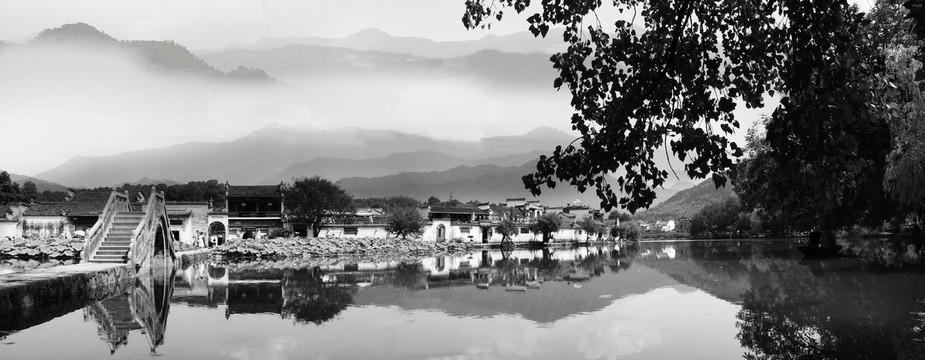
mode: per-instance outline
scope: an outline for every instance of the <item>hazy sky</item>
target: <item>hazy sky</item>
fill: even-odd
[[[192,49],[212,49],[235,43],[251,43],[263,37],[317,36],[330,37],[342,37],[366,28],[378,28],[394,35],[424,37],[437,40],[454,40],[473,39],[486,35],[484,31],[466,31],[461,22],[465,2],[461,0],[197,0],[157,0],[135,1],[100,0],[1,0],[0,5],[0,39],[18,39],[27,37],[45,28],[57,27],[65,23],[83,22],[93,25],[120,39],[172,39]],[[506,34],[527,29],[523,21],[505,21],[492,28],[492,34]]]
[[[161,77],[126,59],[89,52],[30,51],[9,52],[0,57],[0,124],[4,132],[4,149],[20,149],[15,156],[0,157],[0,169],[31,176],[58,165],[75,155],[99,156],[193,141],[226,141],[272,123],[294,126],[325,128],[349,126],[399,130],[442,138],[475,139],[486,136],[520,134],[540,125],[568,130],[570,110],[567,95],[549,88],[539,92],[495,92],[461,78],[428,82],[408,82],[385,80],[376,82],[300,83],[296,80],[280,79],[296,86],[290,90],[230,89]],[[44,29],[77,22],[90,24],[120,40],[173,40],[192,50],[216,49],[231,44],[250,44],[264,37],[345,36],[367,28],[377,28],[394,35],[423,37],[438,40],[478,39],[489,32],[465,30],[460,22],[465,0],[276,0],[149,0],[145,1],[87,0],[0,0],[0,40],[14,41],[26,39]],[[493,27],[490,34],[503,35],[526,30],[525,20],[511,15]],[[365,89],[357,99],[323,98],[327,86],[345,94],[347,85]],[[345,114],[324,113],[311,103],[344,102]],[[759,116],[760,111],[743,112],[743,129]],[[870,7],[868,0],[860,0],[862,8]]]

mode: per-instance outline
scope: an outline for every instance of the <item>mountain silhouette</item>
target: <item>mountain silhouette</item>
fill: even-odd
[[[548,129],[519,136],[491,137],[476,141],[450,141],[386,130],[370,130],[355,128],[332,129],[328,130],[300,129],[271,125],[232,141],[215,143],[194,142],[159,148],[98,157],[75,156],[61,165],[36,176],[77,187],[94,187],[129,182],[145,177],[183,182],[208,179],[226,180],[237,184],[274,183],[296,176],[312,176],[311,167],[300,171],[297,164],[311,161],[317,158],[329,158],[335,153],[340,160],[318,160],[315,164],[326,164],[322,175],[335,177],[361,173],[355,168],[379,162],[378,171],[366,174],[383,174],[417,169],[412,164],[395,165],[396,159],[381,159],[389,154],[416,153],[418,160],[423,153],[434,158],[423,163],[438,164],[444,161],[451,165],[480,163],[479,159],[504,164],[535,157],[539,152],[547,152],[573,139],[569,134]],[[347,161],[364,159],[378,159],[365,161]],[[400,161],[402,156],[410,155],[394,155]]]
[[[157,70],[176,73],[197,75],[220,79],[258,81],[273,81],[262,69],[248,68],[239,65],[228,71],[220,71],[194,55],[184,47],[172,41],[123,41],[112,37],[90,25],[83,23],[73,23],[54,28],[41,31],[35,38],[28,42],[27,46],[67,46],[87,48],[95,50],[118,51],[142,60],[146,64]]]

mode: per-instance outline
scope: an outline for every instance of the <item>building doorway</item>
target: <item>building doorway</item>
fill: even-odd
[[[208,241],[210,242],[209,246],[212,246],[211,242],[212,236],[216,237],[216,245],[220,245],[224,244],[226,237],[226,230],[225,226],[222,222],[216,221],[209,225],[208,237]]]
[[[437,227],[436,232],[437,230],[436,237],[436,241],[438,242],[442,242],[446,240],[446,228],[443,224],[439,224]]]

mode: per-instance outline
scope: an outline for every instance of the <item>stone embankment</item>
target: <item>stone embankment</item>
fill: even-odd
[[[66,304],[80,304],[90,300],[104,299],[123,292],[134,284],[135,271],[129,264],[102,264],[88,263],[35,270],[22,273],[13,273],[0,275],[0,317],[13,313],[21,313],[27,315],[16,317],[22,319],[32,318],[31,314],[38,318],[57,312],[47,309]]]
[[[321,238],[277,238],[264,240],[233,240],[212,249],[212,254],[228,259],[243,258],[260,258],[265,259],[298,257],[303,258],[342,257],[348,256],[369,257],[373,256],[387,258],[393,255],[431,255],[468,253],[473,245],[469,243],[457,242],[425,242],[418,239],[411,239],[341,238],[337,239]]]

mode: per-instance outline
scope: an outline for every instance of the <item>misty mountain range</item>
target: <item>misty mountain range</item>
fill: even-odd
[[[551,54],[564,50],[566,46],[562,41],[563,29],[552,29],[545,38],[537,38],[525,31],[504,36],[489,35],[475,41],[436,41],[429,39],[414,37],[397,37],[377,29],[366,29],[342,38],[304,37],[264,38],[252,44],[234,44],[215,50],[200,50],[198,54],[205,54],[223,52],[230,50],[263,50],[280,48],[292,45],[343,48],[364,51],[405,54],[417,57],[444,59],[460,57],[487,50],[511,53],[528,54],[532,53]]]
[[[194,55],[184,47],[171,41],[124,41],[118,40],[87,24],[81,23],[74,23],[51,29],[44,30],[26,44],[20,46],[74,46],[88,48],[101,51],[116,51],[139,58],[155,69],[164,71],[198,75],[221,79],[260,81],[271,81],[272,79],[262,70],[237,66],[227,71],[219,71]]]
[[[181,182],[214,178],[241,184],[266,183],[277,183],[297,175],[335,177],[354,173],[349,168],[376,162],[381,164],[362,170],[363,175],[378,176],[405,171],[422,170],[423,164],[431,164],[443,169],[464,164],[492,162],[509,166],[511,156],[518,160],[536,158],[536,154],[572,140],[569,135],[550,128],[541,128],[520,136],[486,138],[475,142],[441,140],[386,130],[368,130],[352,128],[326,130],[296,129],[279,126],[268,126],[244,137],[228,142],[210,143],[200,142],[99,157],[77,156],[55,168],[37,175],[36,177],[74,186],[87,187],[132,182],[142,177],[163,178]],[[392,156],[409,161],[380,160],[383,154],[409,154]],[[311,161],[318,158],[315,163],[329,163],[316,174]],[[301,167],[303,171],[293,171]]]
[[[522,135],[486,137],[476,141],[447,140],[395,130],[378,130],[349,127],[322,130],[273,124],[228,141],[195,141],[103,156],[75,156],[56,167],[37,174],[36,178],[73,187],[109,186],[125,183],[166,183],[213,179],[238,184],[274,184],[300,176],[320,176],[336,181],[356,197],[408,195],[422,200],[432,196],[499,202],[509,197],[530,197],[519,178],[533,170],[537,157],[573,140],[574,136],[542,125]],[[540,107],[551,102],[548,96],[555,73],[548,60],[549,53],[559,49],[555,34],[535,42],[527,32],[503,37],[491,36],[475,41],[437,42],[425,39],[392,37],[378,30],[368,30],[340,39],[307,38],[289,39],[265,39],[252,45],[239,45],[195,54],[178,44],[167,41],[120,41],[88,25],[78,23],[44,31],[26,44],[8,44],[0,50],[21,47],[89,48],[114,57],[128,55],[160,73],[234,80],[243,85],[292,84],[305,92],[287,95],[295,102],[310,105],[313,113],[335,118],[346,112],[357,111],[363,117],[394,113],[397,101],[390,89],[423,87],[427,96],[435,93],[425,87],[452,81],[484,83],[475,87],[494,97],[513,91],[540,114],[550,112]],[[545,191],[539,200],[556,206],[578,199],[595,206],[598,202],[592,190],[584,195],[562,184],[558,189]],[[424,125],[437,132],[454,131],[446,126],[474,120],[470,117],[454,118],[454,110],[436,105],[442,118],[435,118]],[[688,184],[670,181],[666,189],[658,189],[661,201]],[[455,98],[458,107],[475,108],[485,105]],[[531,121],[531,114],[524,113],[509,121]],[[428,99],[405,98],[416,106],[428,103]],[[290,89],[284,87],[273,90],[276,98]],[[460,94],[446,93],[442,95],[451,101]],[[384,80],[381,89],[369,84]],[[503,114],[495,123],[508,121]],[[322,96],[335,93],[334,100]]]

